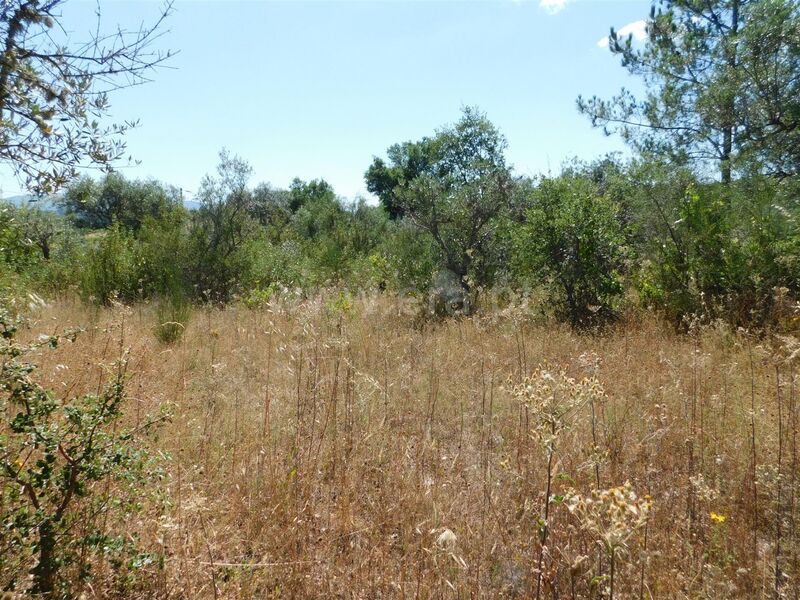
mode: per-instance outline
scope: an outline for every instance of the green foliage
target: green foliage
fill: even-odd
[[[152,427],[156,420],[148,420],[133,431],[119,425],[125,398],[125,356],[116,363],[110,382],[101,393],[73,398],[59,398],[39,385],[32,376],[36,368],[27,356],[46,348],[74,339],[74,334],[63,337],[45,337],[32,344],[21,344],[16,340],[18,323],[5,311],[0,311],[0,446],[0,504],[3,508],[0,532],[0,587],[7,591],[34,594],[49,598],[74,598],[80,582],[88,581],[101,561],[107,565],[105,575],[121,581],[130,579],[142,561],[134,539],[125,531],[125,518],[139,510],[137,500],[149,480],[160,472],[145,451],[136,441],[136,434]]]
[[[653,258],[645,264],[639,278],[639,288],[644,302],[662,308],[671,319],[677,322],[690,315],[724,319],[736,325],[766,325],[772,317],[773,300],[777,289],[783,288],[796,297],[798,290],[797,265],[797,229],[798,207],[796,197],[790,186],[765,179],[754,178],[729,186],[714,184],[695,184],[688,187],[677,210],[677,218],[670,226],[670,235],[661,245],[651,249]]]
[[[26,288],[43,288],[50,291],[53,287],[48,275],[62,268],[63,248],[70,243],[71,229],[63,219],[54,213],[47,212],[35,206],[16,207],[0,203],[0,292],[22,291]],[[58,257],[59,261],[54,261],[50,259]]]
[[[46,261],[40,261],[36,268],[30,270],[29,286],[49,297],[59,296],[64,297],[79,292],[82,279],[81,274],[86,265],[85,257],[93,241],[66,223],[55,239],[50,252],[50,259]]]
[[[389,165],[381,158],[375,157],[372,164],[365,173],[365,181],[369,192],[377,195],[391,219],[398,219],[404,217],[406,213],[399,191],[408,183],[425,174],[434,174],[435,152],[435,141],[427,137],[417,142],[407,142],[391,146],[387,151]]]
[[[288,207],[291,212],[295,213],[309,203],[316,203],[328,205],[336,202],[336,197],[333,189],[326,181],[321,179],[308,182],[295,178],[290,186],[288,202]]]
[[[575,327],[591,327],[613,318],[616,305],[624,289],[622,276],[626,269],[630,253],[626,230],[622,223],[620,206],[607,195],[601,193],[596,183],[583,176],[565,175],[560,177],[542,179],[533,192],[525,222],[514,231],[516,269],[521,276],[530,278],[536,283],[544,283],[550,291],[551,299],[558,316]]]
[[[291,191],[274,188],[268,184],[261,183],[252,192],[252,196],[249,203],[249,214],[268,230],[273,240],[280,238],[280,230],[285,226],[291,215],[290,205]]]
[[[654,6],[647,24],[648,41],[642,49],[634,45],[631,37],[622,38],[612,29],[609,41],[611,51],[620,57],[623,66],[645,83],[646,93],[639,99],[626,89],[610,101],[578,98],[578,108],[607,133],[618,132],[639,151],[658,155],[679,164],[689,161],[701,168],[710,161],[719,168],[723,182],[731,182],[732,172],[754,170],[783,175],[800,173],[800,131],[797,126],[800,109],[800,5],[793,0],[659,0]]]
[[[350,315],[353,313],[354,307],[353,301],[349,294],[339,290],[339,293],[327,299],[325,305],[326,311],[331,319],[340,319]]]
[[[12,271],[18,273],[22,272],[34,262],[35,256],[35,250],[25,235],[24,227],[19,218],[18,211],[11,204],[0,203],[0,263],[3,267],[3,272]]]
[[[204,300],[214,302],[227,302],[241,290],[242,279],[248,269],[247,255],[243,250],[244,245],[257,229],[257,223],[249,213],[251,195],[247,185],[252,169],[245,161],[223,150],[220,154],[220,162],[217,168],[217,177],[205,176],[198,197],[202,205],[193,215],[187,241],[187,273],[196,295]]]
[[[348,239],[347,218],[341,205],[332,193],[307,198],[303,203],[299,205],[291,220],[290,225],[294,239],[300,242],[304,256],[308,257],[316,272],[311,275],[317,284],[338,280],[347,266]]]
[[[164,215],[158,220],[148,217],[144,222],[135,243],[137,270],[141,293],[146,298],[159,297],[188,297],[188,282],[185,273],[185,265],[187,261],[186,216],[181,210]]]
[[[287,236],[298,244],[304,257],[305,284],[310,285],[320,285],[337,284],[348,279],[354,268],[364,260],[380,243],[387,225],[386,213],[380,208],[367,206],[363,199],[345,207],[334,195],[326,195],[306,201],[291,218]]]
[[[66,229],[66,225],[61,217],[53,212],[47,211],[35,205],[16,209],[17,219],[22,229],[23,235],[27,242],[34,245],[41,253],[41,257],[44,261],[50,259],[53,245],[60,234]]]
[[[106,231],[96,234],[89,242],[89,248],[85,256],[79,273],[80,281],[79,285],[82,297],[88,301],[108,304],[114,300],[131,301],[142,297],[142,286],[140,264],[135,241],[132,235],[115,225]]]
[[[242,250],[248,268],[243,275],[242,286],[245,297],[272,289],[281,285],[289,287],[300,286],[304,283],[308,266],[299,244],[291,240],[287,240],[279,245],[272,243],[264,234],[247,241]]]
[[[205,177],[199,193],[200,209],[191,213],[176,205],[166,187],[109,176],[98,183],[81,179],[70,190],[72,200],[100,230],[80,233],[61,218],[35,210],[0,208],[0,242],[4,267],[0,285],[22,298],[29,287],[50,295],[77,288],[83,298],[98,302],[151,300],[156,308],[155,335],[166,344],[178,340],[194,301],[225,303],[239,299],[250,308],[264,307],[282,290],[324,288],[376,290],[428,298],[428,308],[445,315],[472,311],[482,291],[504,286],[514,293],[530,282],[546,293],[555,315],[577,327],[590,327],[617,317],[624,292],[635,287],[643,304],[654,307],[678,324],[688,315],[716,316],[741,325],[767,325],[776,318],[773,299],[777,293],[790,302],[797,299],[800,276],[800,241],[797,224],[799,190],[796,177],[772,178],[741,169],[736,179],[718,185],[702,178],[657,144],[625,165],[614,154],[589,163],[570,162],[556,178],[514,178],[504,161],[505,139],[482,113],[468,107],[458,122],[418,141],[394,145],[388,151],[388,163],[376,158],[366,176],[369,188],[380,196],[379,207],[362,200],[343,202],[325,180],[294,180],[287,191],[263,184],[249,188],[250,165],[223,150],[215,177]]]
[[[180,191],[173,187],[165,186],[156,181],[129,181],[119,173],[110,173],[98,182],[88,177],[80,178],[67,187],[61,201],[67,213],[78,227],[96,229],[108,228],[115,223],[126,230],[137,233],[147,218],[159,219],[171,212],[183,210]]]
[[[200,192],[201,208],[193,213],[168,206],[143,214],[134,226],[125,226],[118,220],[119,212],[102,231],[85,234],[83,244],[69,243],[72,255],[58,250],[59,259],[46,269],[48,278],[68,288],[65,277],[78,278],[82,297],[105,303],[112,298],[127,301],[155,299],[159,306],[170,308],[172,302],[207,301],[224,303],[240,297],[252,305],[265,290],[281,287],[309,287],[347,284],[357,288],[386,286],[383,278],[372,271],[368,257],[377,251],[389,222],[384,209],[367,205],[362,199],[344,206],[327,183],[321,180],[307,183],[295,179],[291,190],[278,190],[264,184],[252,190],[247,186],[251,169],[243,160],[223,150],[215,177],[205,177]],[[78,182],[75,187],[99,185],[87,180]],[[42,285],[47,288],[47,278],[42,277]]]
[[[385,287],[390,290],[401,293],[416,292],[426,292],[431,284],[434,273],[438,267],[438,255],[432,239],[428,236],[420,235],[418,230],[407,220],[397,222],[388,230],[386,235],[379,247],[379,258],[373,259],[381,261],[385,278]]]
[[[258,287],[249,290],[242,300],[242,302],[247,308],[254,309],[261,309],[267,307],[276,294],[276,285],[271,284],[264,288]]]
[[[391,147],[388,153],[392,162],[391,168],[377,159],[367,174],[367,185],[378,192],[387,208],[395,217],[403,215],[431,238],[437,251],[440,268],[449,270],[459,278],[465,290],[491,283],[493,269],[491,265],[497,259],[495,233],[499,218],[510,209],[512,182],[509,168],[505,164],[504,152],[507,146],[505,139],[481,112],[467,107],[458,123],[437,132],[435,137]]]

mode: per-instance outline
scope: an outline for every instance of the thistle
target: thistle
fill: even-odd
[[[650,496],[639,497],[632,488],[630,481],[620,486],[603,490],[593,490],[589,496],[583,496],[573,491],[567,492],[566,505],[569,511],[577,517],[583,529],[590,533],[602,547],[610,560],[610,589],[609,598],[613,600],[614,592],[616,558],[627,553],[628,543],[647,523],[652,503]]]

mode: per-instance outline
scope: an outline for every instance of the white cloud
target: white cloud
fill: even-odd
[[[539,7],[544,10],[549,14],[553,15],[563,10],[566,6],[571,0],[540,0]]]
[[[635,41],[644,41],[647,37],[646,28],[647,24],[645,20],[640,20],[628,24],[616,30],[619,38],[624,39],[631,35]],[[609,40],[607,35],[597,42],[597,46],[604,48],[609,46]]]

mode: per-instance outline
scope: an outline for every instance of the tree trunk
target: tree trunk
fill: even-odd
[[[721,181],[726,186],[731,183],[732,175],[731,163],[730,163],[732,151],[732,127],[726,127],[723,133],[723,153],[721,159]]]
[[[733,147],[735,128],[735,95],[731,95],[725,108],[726,112],[725,118],[727,122],[723,130],[723,141],[721,161],[721,181],[726,186],[731,183],[732,175],[731,159],[733,154]],[[728,37],[726,51],[726,60],[728,68],[733,72],[737,67],[736,39],[739,23],[739,8],[740,0],[732,0],[730,32]]]
[[[39,539],[39,553],[38,562],[31,572],[33,576],[33,592],[47,598],[52,598],[55,587],[56,566],[55,561],[55,534],[51,520],[46,520],[38,527]]]

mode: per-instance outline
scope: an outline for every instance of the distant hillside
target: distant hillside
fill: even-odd
[[[65,210],[57,203],[57,196],[49,196],[40,198],[33,195],[17,195],[9,197],[0,197],[0,202],[5,202],[18,207],[27,206],[33,208],[39,208],[46,211],[54,212],[63,215]]]
[[[50,211],[62,215],[64,214],[64,210],[58,203],[58,196],[51,196],[40,198],[33,195],[17,195],[8,197],[0,197],[0,202],[6,202],[18,207],[26,206],[39,208],[46,211]],[[192,211],[199,209],[201,204],[198,200],[186,199],[183,202],[185,209]]]

